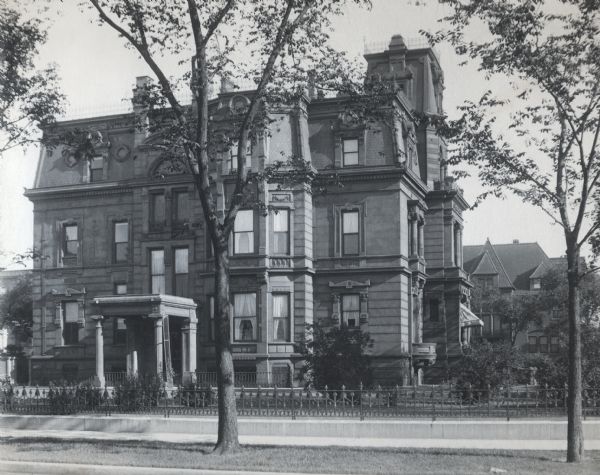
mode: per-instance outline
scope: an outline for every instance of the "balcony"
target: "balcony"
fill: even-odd
[[[416,367],[424,367],[433,365],[436,361],[436,343],[412,343],[412,349],[413,365]]]

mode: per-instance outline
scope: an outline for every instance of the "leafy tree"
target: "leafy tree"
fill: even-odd
[[[157,80],[157,85],[147,85],[140,100],[143,105],[161,113],[153,115],[153,131],[162,137],[155,146],[173,159],[173,164],[193,177],[213,250],[215,266],[215,296],[214,305],[219,417],[216,453],[235,451],[239,447],[232,357],[230,343],[230,268],[228,243],[238,211],[245,206],[261,206],[257,191],[264,183],[292,181],[311,183],[315,176],[314,168],[301,156],[282,157],[281,162],[252,173],[244,166],[247,144],[266,134],[273,119],[268,113],[297,103],[309,81],[324,91],[337,91],[345,76],[344,57],[327,46],[332,17],[340,14],[347,3],[369,5],[369,0],[179,0],[168,2],[156,0],[87,0],[87,4],[97,13],[100,23],[111,28],[145,61]],[[235,186],[223,210],[218,208],[217,192],[209,172],[217,159],[217,151],[230,148],[237,143]],[[218,76],[224,84],[250,81],[252,92],[244,93],[250,100],[224,115],[214,114],[209,101]],[[170,76],[160,63],[165,56],[177,59],[184,72],[178,76]],[[191,90],[193,107],[185,107],[176,94],[183,89]]]
[[[0,328],[6,328],[10,330],[15,338],[16,345],[15,352],[20,352],[24,343],[26,343],[32,336],[33,317],[32,308],[32,281],[31,276],[27,276],[20,279],[14,287],[1,297],[0,302]]]
[[[340,389],[344,386],[350,389],[357,389],[362,384],[368,387],[372,381],[371,359],[368,352],[372,345],[372,341],[367,333],[362,331],[358,328],[349,328],[345,325],[328,328],[318,324],[308,325],[307,338],[300,348],[305,364],[303,368],[304,378],[307,383],[319,388]]]
[[[509,83],[515,93],[510,102],[511,115],[502,131],[498,118],[507,101],[494,97],[489,90],[478,102],[467,102],[460,110],[459,119],[446,121],[441,127],[453,147],[451,162],[475,166],[480,181],[488,189],[480,198],[490,195],[501,196],[510,191],[525,202],[540,208],[561,228],[564,235],[568,265],[569,375],[567,461],[580,462],[583,453],[582,411],[581,333],[579,311],[581,272],[580,256],[583,245],[592,244],[598,252],[600,221],[600,162],[598,158],[600,133],[600,3],[596,0],[565,0],[556,3],[537,0],[439,0],[454,10],[445,20],[451,29],[430,35],[433,41],[449,40],[458,53],[477,61],[480,69],[488,76],[500,75]],[[468,32],[473,25],[485,26],[489,35],[477,41],[470,40]]]
[[[458,387],[465,388],[470,384],[477,394],[489,390],[493,391],[503,384],[511,383],[514,379],[519,377],[521,372],[526,366],[524,354],[515,348],[507,341],[489,342],[483,338],[466,348],[460,361],[452,371],[452,375],[456,382]]]
[[[507,336],[511,347],[514,347],[518,336],[529,328],[533,324],[541,324],[543,317],[543,313],[540,308],[540,298],[538,294],[529,293],[502,293],[495,289],[483,289],[476,287],[472,292],[471,306],[482,314],[489,313],[493,315],[495,319],[498,318],[507,329]]]
[[[568,366],[568,320],[566,312],[568,300],[568,287],[565,277],[566,270],[564,266],[556,266],[549,269],[542,278],[542,289],[539,295],[540,309],[548,313],[554,312],[558,318],[554,318],[544,331],[549,335],[560,335],[558,357],[551,358],[533,358],[532,365],[538,367],[538,381],[542,384],[547,383],[551,386],[562,386],[567,382]],[[579,315],[581,328],[582,350],[582,380],[584,385],[588,387],[600,387],[600,295],[597,291],[600,287],[600,276],[595,273],[584,275],[580,284]]]
[[[51,65],[43,69],[36,69],[34,62],[38,53],[38,48],[47,40],[41,19],[27,19],[15,8],[11,8],[6,1],[0,5],[0,155],[14,147],[26,145],[35,141],[38,133],[36,126],[43,127],[53,123],[57,114],[62,111],[63,96],[58,90],[56,71]]]

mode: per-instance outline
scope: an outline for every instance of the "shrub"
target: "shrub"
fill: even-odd
[[[307,385],[313,385],[317,388],[341,389],[343,385],[349,389],[356,389],[362,384],[366,387],[371,386],[373,378],[371,364],[371,359],[367,352],[372,345],[372,341],[367,333],[363,332],[358,328],[349,328],[344,325],[326,328],[316,324],[307,326],[307,340],[300,349],[306,363],[302,370],[302,374]]]

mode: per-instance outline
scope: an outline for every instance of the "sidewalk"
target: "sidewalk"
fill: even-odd
[[[365,437],[355,438],[313,437],[289,436],[239,435],[240,444],[246,445],[267,446],[290,446],[323,447],[329,446],[373,448],[442,448],[449,449],[502,450],[566,450],[566,440],[543,440],[453,439],[420,439]],[[2,428],[0,432],[0,440],[5,437],[18,438],[44,438],[62,440],[99,440],[122,441],[154,441],[172,443],[189,443],[212,444],[216,442],[216,435],[155,432],[151,433],[137,433],[86,431],[72,430],[32,430],[6,429]],[[586,450],[600,450],[600,440],[586,440]]]

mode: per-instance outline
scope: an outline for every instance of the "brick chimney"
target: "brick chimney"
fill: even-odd
[[[133,91],[132,101],[135,125],[134,140],[134,146],[137,147],[142,144],[148,135],[148,111],[147,100],[148,89],[152,84],[152,78],[145,76],[138,76],[136,79],[136,85]]]

